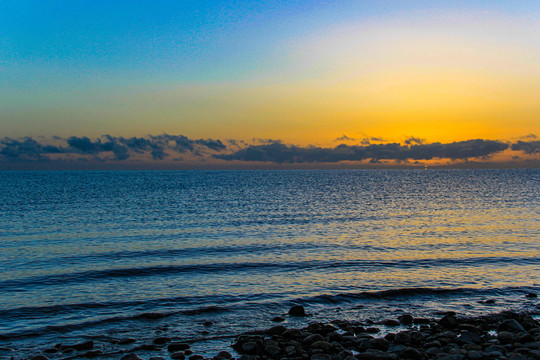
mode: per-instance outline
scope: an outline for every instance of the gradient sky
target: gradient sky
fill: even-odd
[[[258,1],[177,1],[3,0],[0,4],[0,136],[16,138],[46,136],[144,136],[148,134],[181,134],[194,138],[236,139],[250,141],[254,138],[278,139],[291,144],[327,146],[344,134],[351,138],[379,137],[388,141],[401,141],[410,136],[441,142],[487,139],[514,141],[528,134],[540,135],[540,1]]]

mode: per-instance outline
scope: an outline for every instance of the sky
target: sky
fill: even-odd
[[[75,167],[79,165],[137,167],[147,163],[150,168],[251,166],[296,164],[325,165],[435,165],[446,166],[483,163],[488,165],[538,167],[540,160],[540,2],[534,1],[177,1],[3,0],[0,4],[0,168]],[[458,157],[448,148],[465,147]],[[395,146],[390,155],[385,147]]]

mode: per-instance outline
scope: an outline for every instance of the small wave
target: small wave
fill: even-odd
[[[129,278],[151,276],[166,276],[187,273],[191,274],[196,273],[200,274],[213,273],[226,273],[242,271],[273,271],[278,270],[282,272],[303,271],[308,271],[337,268],[341,270],[346,268],[375,269],[384,268],[403,269],[444,267],[449,266],[456,267],[486,265],[502,263],[509,263],[525,265],[535,265],[540,264],[540,258],[536,257],[523,258],[511,257],[477,257],[473,258],[458,258],[440,259],[432,258],[416,260],[362,260],[340,261],[309,261],[282,263],[231,263],[197,264],[108,269],[44,276],[39,276],[13,280],[0,281],[0,290],[23,290],[30,286],[43,286],[62,285],[72,283],[82,283],[94,281],[100,281],[117,278]]]

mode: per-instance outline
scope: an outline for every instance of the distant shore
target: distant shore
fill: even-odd
[[[368,320],[361,322],[338,320],[327,323],[314,322],[301,329],[289,328],[279,324],[265,330],[258,330],[231,337],[221,337],[223,341],[230,340],[232,345],[212,354],[198,355],[196,347],[197,340],[185,340],[162,336],[154,338],[151,342],[143,343],[133,338],[91,340],[72,344],[53,344],[48,348],[41,349],[31,356],[24,358],[9,357],[10,349],[2,348],[2,358],[9,359],[48,360],[64,360],[94,358],[98,359],[147,360],[185,359],[194,360],[212,359],[217,360],[242,359],[247,360],[281,359],[302,360],[387,360],[408,359],[421,360],[425,359],[448,360],[515,359],[540,359],[540,322],[529,313],[505,311],[473,317],[466,317],[450,312],[439,318],[420,318],[404,313],[396,319],[387,319],[376,323]],[[289,312],[288,316],[305,316],[305,309],[295,305]],[[215,339],[209,334],[203,341]],[[277,317],[274,321],[278,323],[284,319]],[[529,296],[536,297],[536,293]]]

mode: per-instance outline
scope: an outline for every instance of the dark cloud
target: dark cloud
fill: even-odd
[[[419,144],[423,144],[425,143],[425,139],[417,138],[412,136],[408,138],[407,138],[404,143],[407,145]]]
[[[94,140],[84,136],[80,137],[72,136],[66,139],[53,137],[54,142],[65,141],[65,148],[41,143],[31,138],[26,138],[19,140],[4,138],[0,140],[0,159],[15,161],[44,161],[49,159],[47,154],[69,153],[87,155],[92,155],[95,161],[102,161],[107,159],[99,155],[105,152],[111,152],[115,160],[123,161],[128,159],[134,154],[149,153],[154,160],[161,160],[168,156],[166,150],[175,151],[181,153],[189,152],[196,156],[203,156],[208,152],[212,153],[224,151],[228,148],[221,140],[207,139],[191,139],[182,135],[175,135],[164,134],[156,136],[123,138],[105,135]]]
[[[231,154],[224,154],[214,155],[215,158],[226,160],[255,161],[264,162],[287,163],[328,163],[344,161],[355,161],[370,160],[374,162],[385,160],[405,161],[410,159],[415,160],[429,160],[435,158],[445,158],[456,160],[489,156],[508,148],[507,144],[498,141],[478,139],[444,144],[438,143],[407,146],[396,143],[380,144],[372,144],[364,146],[351,146],[342,144],[334,148],[308,147],[299,147],[292,145],[285,145],[278,141],[260,145],[252,145]]]
[[[515,151],[521,151],[527,154],[535,154],[540,153],[540,141],[529,141],[531,142],[518,141],[518,142],[511,145],[511,149]]]
[[[28,137],[21,140],[12,139],[7,137],[0,140],[0,142],[3,146],[0,151],[0,155],[6,159],[14,161],[14,160],[37,161],[45,161],[50,160],[46,154],[56,154],[65,152],[65,149],[50,145],[43,145],[32,138]]]
[[[335,139],[334,141],[355,141],[355,139],[347,136],[347,135],[344,134],[340,137]]]

